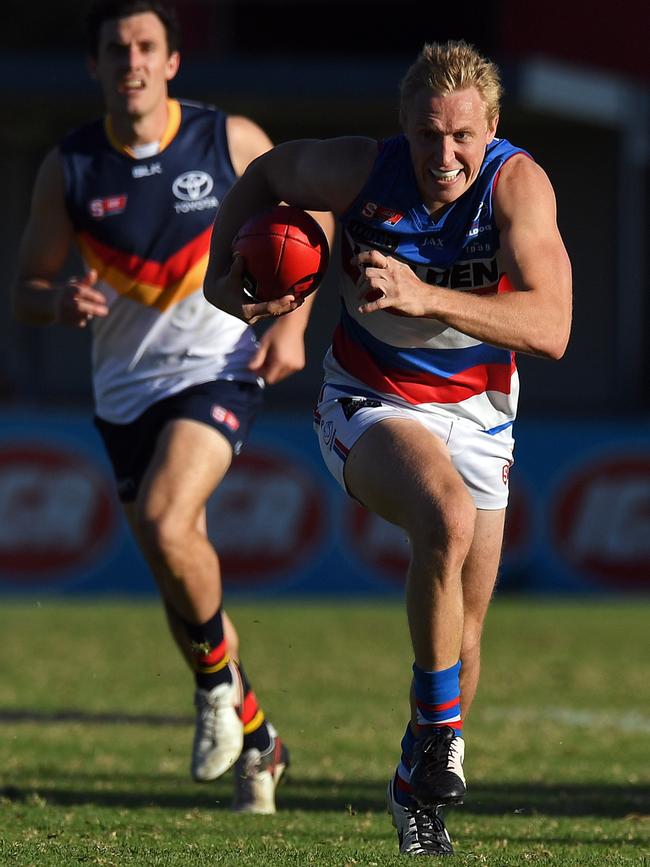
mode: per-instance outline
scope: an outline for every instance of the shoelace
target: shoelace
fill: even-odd
[[[446,769],[450,752],[452,742],[445,737],[438,735],[429,739],[422,747],[422,758],[421,762],[425,774],[439,769],[442,767]]]
[[[427,810],[422,808],[417,808],[410,811],[417,830],[417,841],[422,847],[435,845],[439,846],[444,844],[445,848],[450,846],[446,833],[444,822],[438,811]]]
[[[202,736],[214,740],[216,736],[217,721],[216,718],[216,708],[211,704],[206,696],[198,696],[195,703],[197,708],[199,718],[203,729]]]

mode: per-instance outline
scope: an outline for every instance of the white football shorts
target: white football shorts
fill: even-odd
[[[445,414],[388,402],[384,396],[354,393],[327,384],[322,388],[315,412],[315,426],[324,460],[329,470],[342,488],[348,493],[344,480],[344,466],[348,453],[365,431],[378,421],[389,418],[407,418],[418,422],[446,445],[454,465],[468,488],[477,508],[489,510],[504,509],[508,503],[509,472],[513,462],[514,441],[511,426],[493,435],[484,432],[468,421]]]

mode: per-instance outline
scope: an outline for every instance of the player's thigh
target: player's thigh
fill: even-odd
[[[365,506],[390,522],[413,531],[438,519],[449,525],[467,520],[466,516],[473,518],[474,508],[461,477],[454,467],[445,443],[417,421],[406,418],[385,418],[369,427],[351,448],[345,463],[344,476],[348,491]]]
[[[504,531],[505,509],[485,510],[477,510],[473,541],[464,563],[462,575],[465,621],[466,642],[471,643],[478,641],[486,614],[494,589],[500,563]]]
[[[180,418],[169,421],[160,432],[152,459],[142,483],[138,498],[138,518],[156,519],[162,515],[182,521],[189,526],[204,526],[204,510],[208,499],[221,482],[229,468],[232,460],[232,447],[226,437],[217,430],[200,422],[189,419]]]

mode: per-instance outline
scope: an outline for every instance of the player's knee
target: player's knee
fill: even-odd
[[[183,531],[183,527],[179,523],[171,514],[164,512],[154,513],[144,508],[137,512],[136,521],[138,536],[147,553],[167,559],[184,544],[182,539],[187,538]]]
[[[463,564],[473,540],[475,520],[475,510],[472,503],[462,498],[444,504],[432,503],[430,509],[424,509],[418,517],[416,528],[412,534],[413,545],[429,551],[431,555],[444,561],[452,561],[455,568]]]

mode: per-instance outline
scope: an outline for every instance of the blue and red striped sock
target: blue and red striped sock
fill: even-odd
[[[459,680],[461,665],[460,661],[453,666],[441,671],[426,671],[413,664],[413,679],[416,702],[418,731],[420,735],[434,727],[450,726],[457,736],[462,736],[462,720],[460,702],[460,685]]]
[[[415,805],[410,784],[410,775],[413,747],[415,743],[415,737],[413,733],[409,722],[401,742],[401,753],[400,762],[395,772],[394,793],[396,801],[403,806],[408,807]]]

